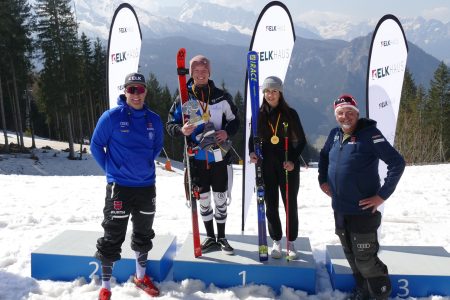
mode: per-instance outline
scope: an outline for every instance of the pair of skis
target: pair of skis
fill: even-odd
[[[187,194],[188,203],[191,209],[192,229],[194,252],[194,256],[198,257],[202,255],[202,251],[201,247],[198,221],[197,202],[199,198],[199,193],[198,186],[192,182],[192,174],[193,156],[192,149],[188,143],[188,139],[184,135],[184,146],[186,165],[186,179],[188,187]],[[186,82],[186,74],[190,73],[186,66],[186,52],[185,48],[179,48],[176,61],[177,63],[177,70],[179,85],[180,101],[181,108],[189,99],[189,97]],[[184,125],[188,120],[189,116],[184,114],[182,115],[182,124]]]
[[[258,128],[259,104],[259,86],[258,53],[254,51],[249,51],[247,57],[247,67],[251,106],[251,115],[252,117],[251,128],[253,136],[254,149],[257,157],[257,161],[255,165],[257,209],[258,227],[258,252],[260,261],[268,261],[268,250],[266,230],[265,205],[264,202],[265,189],[264,184],[262,166],[262,140],[258,135]]]

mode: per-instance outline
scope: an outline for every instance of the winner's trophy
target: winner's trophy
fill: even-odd
[[[195,100],[190,100],[188,101],[182,105],[182,110],[183,114],[188,116],[188,123],[190,124],[199,125],[204,123],[205,122],[202,117],[201,115],[197,114],[199,110],[199,105],[197,101]]]

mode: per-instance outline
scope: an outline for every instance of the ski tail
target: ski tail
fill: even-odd
[[[194,256],[198,257],[202,255],[198,220],[197,201],[199,198],[199,188],[193,183],[191,174],[193,162],[193,157],[192,148],[188,144],[188,140],[186,136],[184,138],[184,148],[186,164],[186,173],[188,189],[187,190],[187,199],[191,209],[192,229],[194,252]],[[177,59],[176,57],[180,99],[180,106],[187,102],[189,97],[186,82],[186,74],[190,73],[186,66],[186,48],[180,48],[177,53]],[[183,126],[188,120],[188,116],[183,115]]]
[[[259,102],[259,88],[258,53],[254,51],[249,51],[247,55],[247,67],[252,115],[252,121],[251,123],[255,153],[257,156],[257,163],[255,164],[256,178],[257,218],[258,216],[258,245],[259,261],[268,261],[268,252],[266,228],[266,222],[264,198],[265,192],[262,169],[262,141],[258,136],[258,128]]]

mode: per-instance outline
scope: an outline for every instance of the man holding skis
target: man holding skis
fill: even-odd
[[[136,252],[136,273],[133,279],[136,286],[152,296],[159,296],[159,291],[146,274],[146,268],[148,252],[153,248],[152,240],[155,235],[153,225],[156,203],[155,176],[155,159],[159,154],[163,146],[163,126],[159,116],[148,108],[144,103],[147,90],[144,75],[137,73],[131,73],[126,76],[124,85],[125,93],[118,97],[118,106],[103,113],[98,122],[93,134],[90,148],[95,159],[105,172],[107,180],[105,204],[103,211],[104,217],[102,224],[104,231],[104,236],[98,239],[96,256],[102,263],[102,288],[99,295],[99,300],[107,300],[111,298],[111,291],[110,280],[113,268],[113,263],[121,258],[121,247],[124,240],[130,215],[133,226],[133,233],[131,237],[131,248]]]
[[[192,116],[204,120],[196,125],[191,122],[186,122],[183,126],[183,118],[179,97],[175,101],[171,107],[166,125],[167,132],[172,136],[187,136],[188,143],[195,153],[191,174],[193,184],[199,188],[200,197],[199,201],[200,207],[200,213],[205,226],[207,237],[202,243],[201,247],[203,253],[219,249],[228,254],[234,254],[234,250],[227,241],[225,234],[225,227],[227,216],[227,207],[229,203],[227,199],[228,177],[227,170],[228,158],[231,145],[229,138],[237,132],[239,127],[239,121],[237,115],[237,109],[233,102],[231,95],[216,87],[213,81],[209,79],[211,74],[211,65],[209,59],[202,55],[197,55],[190,60],[190,78],[187,84],[189,96],[189,101],[199,108]],[[215,233],[213,219],[216,219],[217,233],[217,240]],[[211,191],[215,207],[214,212],[211,203]]]
[[[334,108],[336,120],[339,126],[331,131],[320,154],[319,167],[319,181],[320,187],[325,194],[332,198],[335,222],[335,231],[339,238],[345,255],[352,270],[356,285],[355,289],[348,299],[359,300],[373,299],[380,300],[388,299],[392,289],[387,267],[377,256],[379,245],[377,231],[381,223],[381,213],[376,209],[390,197],[401,177],[405,167],[404,159],[389,143],[376,127],[376,121],[365,118],[359,118],[359,111],[356,100],[350,95],[345,94],[334,100]],[[387,163],[388,173],[381,187],[378,169],[379,159]]]

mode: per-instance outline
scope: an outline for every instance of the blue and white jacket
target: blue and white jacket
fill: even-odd
[[[105,172],[108,183],[116,183],[123,186],[134,187],[150,186],[155,184],[155,165],[154,161],[162,149],[163,145],[163,127],[160,117],[146,106],[140,110],[136,110],[127,105],[125,95],[120,95],[118,99],[118,106],[103,113],[98,121],[91,140],[90,150],[95,159]]]
[[[199,115],[204,113],[203,108],[207,107],[210,117],[209,122],[213,122],[215,131],[221,130],[225,130],[230,138],[238,132],[240,122],[237,113],[237,108],[233,102],[232,96],[228,93],[216,87],[213,81],[209,79],[207,87],[195,87],[195,92],[193,89],[193,80],[191,77],[187,84],[188,91],[190,100],[194,100],[200,103]],[[168,120],[166,124],[166,129],[170,136],[182,136],[181,127],[182,129],[182,112],[179,97],[176,98],[169,112]],[[195,160],[206,160],[211,163],[216,161],[212,152],[199,148],[195,153]],[[188,139],[188,141],[193,147],[198,146],[200,141],[196,138],[204,129],[204,124],[197,126],[193,133]],[[197,99],[196,96],[199,96],[203,91],[204,99],[209,99],[209,103],[204,103],[201,99]]]
[[[373,196],[378,195],[385,200],[393,193],[401,177],[405,167],[405,160],[386,139],[376,127],[376,121],[370,119],[360,118],[355,130],[350,137],[343,141],[343,131],[338,127],[334,128],[330,133],[320,154],[319,165],[319,184],[328,183],[332,193],[332,206],[334,210],[343,214],[370,214],[372,210],[363,210],[359,205],[360,200]],[[388,171],[382,187],[378,171],[379,158],[386,163]]]

